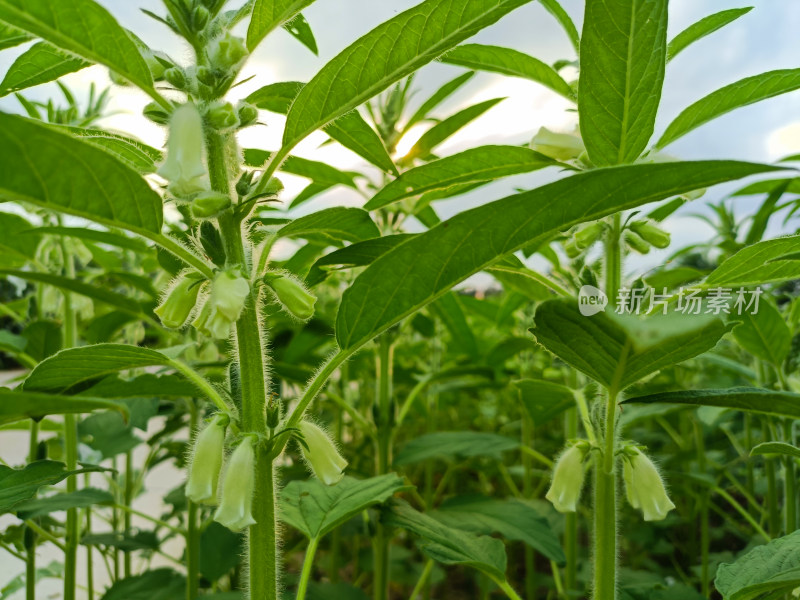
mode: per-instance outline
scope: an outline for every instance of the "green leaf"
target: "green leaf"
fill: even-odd
[[[441,58],[441,62],[465,67],[471,69],[493,72],[532,80],[545,86],[571,101],[575,101],[575,93],[568,83],[551,67],[538,59],[513,49],[495,46],[476,44],[465,44],[455,48]]]
[[[381,520],[388,525],[405,529],[422,538],[419,544],[422,551],[429,558],[446,565],[465,565],[476,569],[496,579],[504,581],[507,560],[503,543],[497,539],[486,536],[476,536],[460,530],[449,527],[433,518],[417,511],[405,502],[394,500],[384,514]]]
[[[267,85],[253,92],[246,98],[246,102],[250,103],[261,109],[284,115],[288,113],[291,106],[297,96],[305,84],[301,82],[291,82],[279,82]]]
[[[52,486],[72,475],[100,471],[100,467],[89,467],[78,470],[68,471],[64,463],[46,460],[32,462],[21,469],[13,469],[4,465],[0,465],[0,515],[13,510],[17,505],[24,501],[31,499],[41,486]]]
[[[751,286],[768,283],[778,283],[800,277],[800,262],[790,256],[800,251],[800,235],[794,235],[760,242],[744,248],[726,260],[708,276],[705,283],[707,287],[717,287],[730,288],[738,286]]]
[[[377,238],[381,233],[366,211],[358,208],[335,207],[322,210],[294,220],[280,229],[276,235],[280,237],[293,237],[314,240],[321,240],[327,243],[338,245],[345,241],[358,242],[373,238]]]
[[[784,189],[784,193],[800,194],[800,178],[794,178],[790,179],[783,178],[779,179],[771,179],[755,182],[744,187],[732,194],[732,196],[742,196],[766,194],[770,194],[779,189]]]
[[[784,442],[764,442],[754,447],[750,452],[750,456],[767,455],[778,455],[787,456],[795,458],[800,458],[800,448]]]
[[[75,414],[86,413],[101,409],[115,409],[127,417],[129,413],[126,406],[112,400],[86,396],[78,397],[64,396],[0,388],[0,425],[18,421],[28,418],[38,420],[48,415],[63,414]]]
[[[86,142],[107,152],[141,174],[148,174],[156,172],[156,165],[162,160],[163,156],[161,152],[134,139],[126,136],[97,129],[89,129],[61,125],[57,127]]]
[[[418,157],[427,157],[435,148],[468,124],[503,100],[505,98],[495,98],[468,107],[454,114],[438,123],[425,132],[403,158],[405,162]]]
[[[39,362],[59,351],[63,346],[63,341],[62,324],[55,321],[47,320],[36,320],[31,322],[26,326],[21,335],[28,341],[25,347],[25,352]],[[101,395],[97,397],[106,397]]]
[[[780,369],[783,362],[790,350],[792,338],[792,332],[778,309],[769,301],[763,300],[759,303],[758,312],[744,310],[741,315],[734,315],[735,319],[741,323],[733,329],[733,335],[736,340],[746,351],[755,356],[770,363]]]
[[[0,238],[0,254],[4,267],[22,267],[30,261],[35,258],[37,249],[41,239],[39,235],[40,228],[36,231],[32,231],[33,225],[23,217],[10,213],[0,212],[0,230],[3,234]]]
[[[30,40],[31,36],[24,32],[14,28],[0,21],[0,50],[3,50],[20,45]]]
[[[529,245],[537,244],[577,223],[599,219],[610,214],[725,181],[775,169],[769,166],[724,161],[642,164],[595,170],[575,175],[548,185],[465,211],[396,247],[376,259],[344,293],[337,317],[336,336],[341,349],[349,350],[357,348],[394,324],[444,293],[456,284],[493,263],[499,258]]]
[[[24,386],[26,391],[46,391],[57,392],[80,391],[73,388],[116,372],[132,369],[165,365],[169,359],[160,352],[142,347],[120,344],[100,344],[96,345],[65,349],[43,361],[32,370],[25,381]]]
[[[191,383],[176,375],[166,375],[142,374],[135,377],[123,379],[115,375],[106,377],[80,394],[106,398],[130,398],[153,397],[193,397],[197,395],[197,389]]]
[[[92,0],[71,0],[67,3],[60,0],[0,0],[0,20],[42,39],[71,54],[91,62],[105,65],[127,80],[147,92],[155,94],[151,72],[134,41],[107,10]]]
[[[413,237],[413,234],[397,234],[370,239],[362,242],[358,242],[332,252],[318,259],[311,268],[305,282],[311,286],[317,285],[327,277],[327,272],[333,269],[344,269],[367,265],[399,244]]]
[[[162,200],[140,175],[102,150],[43,124],[0,112],[0,195],[10,199],[31,203],[41,207],[85,218],[112,227],[121,227],[137,232],[160,233],[163,220]],[[0,0],[0,6],[9,0]]]
[[[289,483],[282,491],[280,497],[280,519],[300,531],[310,539],[319,539],[335,528],[370,506],[383,503],[397,492],[407,488],[405,481],[393,473],[360,480],[346,477],[336,484],[328,487],[317,479],[303,481],[297,480]]]
[[[140,253],[148,252],[149,246],[139,239],[116,233],[80,227],[50,226],[44,226],[38,227],[29,233],[40,234],[50,234],[86,240],[92,242],[96,242],[130,250]]]
[[[111,291],[106,288],[85,283],[74,278],[46,273],[8,269],[0,269],[0,275],[14,276],[24,280],[46,284],[103,302],[135,315],[142,315],[145,311],[142,304],[126,295]]]
[[[438,300],[431,304],[431,310],[443,323],[449,332],[452,340],[452,344],[457,354],[467,354],[472,360],[477,360],[478,352],[477,342],[474,334],[468,323],[457,295],[452,292],[441,296]]]
[[[478,534],[498,533],[507,540],[523,542],[559,565],[565,564],[566,558],[558,538],[545,518],[531,506],[515,499],[501,500],[478,495],[463,495],[445,500],[433,515],[438,520],[449,526]]]
[[[678,34],[669,42],[667,50],[667,60],[669,61],[691,44],[713,33],[751,11],[753,7],[745,7],[726,10],[718,12],[703,18],[693,24]]]
[[[800,89],[800,69],[783,69],[769,72],[746,78],[726,86],[706,96],[685,109],[668,127],[656,144],[655,148],[663,148],[698,127],[731,111],[757,102]]]
[[[770,598],[781,597],[800,585],[800,530],[783,537],[775,539],[764,545],[755,548],[731,564],[723,564],[719,566],[714,584],[725,600],[752,600],[768,593]]]
[[[474,77],[475,72],[467,72],[444,84],[426,100],[422,104],[412,116],[405,125],[403,129],[405,133],[414,125],[424,120],[429,117],[429,113],[443,102]]]
[[[568,36],[573,47],[578,54],[580,50],[580,39],[578,31],[573,21],[557,0],[539,0],[539,2],[547,11],[551,13],[562,26]]]
[[[453,460],[459,458],[470,458],[478,456],[486,456],[499,458],[503,452],[519,448],[519,442],[511,438],[497,434],[471,431],[443,431],[420,436],[410,441],[397,452],[394,461],[394,465],[399,467],[432,459]]]
[[[627,399],[622,403],[670,403],[694,406],[709,406],[754,412],[794,418],[800,418],[800,394],[756,388],[742,387],[725,389],[714,389],[692,390],[656,393]]]
[[[148,571],[141,574],[117,580],[106,592],[100,600],[183,600],[185,596],[186,581],[183,575],[169,568],[161,568]]]
[[[667,19],[667,0],[600,0],[587,3],[580,52],[579,117],[582,136],[590,159],[595,165],[605,166],[632,162],[639,158],[652,136],[661,93],[665,70]]]
[[[310,50],[313,54],[318,55],[318,46],[312,30],[308,22],[302,14],[298,14],[288,22],[283,25],[283,29],[287,31],[291,35]]]
[[[613,318],[601,312],[590,317],[581,315],[575,299],[554,299],[538,305],[531,331],[539,343],[558,357],[605,387],[619,392],[648,375],[698,355],[714,347],[719,340],[732,327],[716,318],[678,314],[653,316],[643,319],[631,317]]]
[[[227,574],[241,563],[244,549],[244,534],[234,532],[216,522],[212,522],[200,533],[199,571],[208,580],[214,582]]]
[[[42,498],[37,498],[15,505],[15,511],[21,520],[27,520],[47,515],[53,512],[62,511],[72,508],[86,508],[96,505],[111,505],[115,501],[113,496],[109,491],[92,488],[85,488],[74,492],[58,494]]]
[[[270,32],[291,20],[302,10],[311,4],[315,0],[256,0],[247,33],[247,45],[251,53]]]
[[[504,177],[534,171],[557,163],[548,157],[527,148],[512,146],[482,146],[434,161],[406,171],[379,191],[364,207],[367,210],[374,210],[402,200],[429,192],[451,189],[457,186],[488,182]]]
[[[289,156],[280,169],[287,173],[310,179],[317,184],[329,187],[337,185],[343,185],[353,188],[357,187],[353,180],[353,174],[343,172],[325,163],[299,157]],[[270,157],[272,153],[258,149],[244,149],[245,164],[255,167],[262,167]]]
[[[91,65],[91,64],[79,58],[75,58],[57,50],[45,42],[41,42],[34,45],[16,59],[7,72],[0,86],[0,97],[31,87],[56,80],[65,75],[78,71]]]
[[[352,110],[427,63],[530,0],[427,0],[380,25],[348,47],[328,63],[299,94],[288,115],[283,138],[283,147],[292,147],[312,132]]]
[[[512,382],[512,385],[519,390],[520,398],[532,420],[538,426],[556,417],[568,409],[575,407],[575,399],[574,392],[568,387],[550,381],[531,379],[523,379]]]

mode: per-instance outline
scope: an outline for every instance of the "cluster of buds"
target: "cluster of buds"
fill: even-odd
[[[644,254],[648,253],[651,246],[661,249],[667,248],[670,243],[670,235],[653,222],[648,220],[639,220],[628,223],[627,230],[624,235],[625,239],[629,246],[638,252]]]
[[[314,315],[317,298],[305,289],[302,283],[287,273],[279,272],[269,272],[264,277],[264,282],[273,291],[274,295],[285,311],[297,319],[305,322]]]
[[[622,450],[623,464],[623,478],[625,483],[626,495],[628,502],[633,508],[641,510],[645,521],[656,521],[663,520],[671,510],[675,508],[667,493],[662,477],[657,467],[650,458],[634,445],[628,445]]]
[[[567,447],[557,459],[554,466],[551,484],[545,498],[552,503],[556,510],[562,513],[576,512],[584,482],[586,470],[585,459],[590,449],[590,443],[585,440],[578,440]]]

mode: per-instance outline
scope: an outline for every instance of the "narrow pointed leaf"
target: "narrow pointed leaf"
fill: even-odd
[[[318,48],[316,40],[310,25],[302,14],[298,14],[293,18],[281,27],[307,48],[315,55],[318,55]]]
[[[691,44],[717,31],[751,11],[753,7],[744,7],[725,10],[718,12],[703,18],[688,27],[677,35],[669,42],[667,51],[668,55],[667,60],[671,60]]]
[[[729,258],[710,274],[706,280],[706,287],[724,287],[750,286],[768,283],[778,283],[800,277],[800,262],[793,255],[800,251],[800,235],[794,235],[763,241],[744,248]]]
[[[143,253],[148,251],[148,246],[139,239],[116,233],[78,227],[52,226],[45,226],[29,231],[33,235],[48,234],[83,239],[92,242],[96,242]]]
[[[337,185],[343,185],[354,188],[356,187],[353,174],[343,172],[325,163],[299,157],[289,156],[280,168],[283,172],[310,179],[316,184],[331,187]],[[262,167],[271,156],[271,152],[259,149],[246,149],[244,152],[245,162],[248,166],[257,167]]]
[[[580,49],[580,38],[578,30],[570,16],[557,0],[538,0],[546,10],[552,14],[561,25],[567,34],[574,49],[578,54]]]
[[[136,232],[160,233],[163,220],[162,200],[139,174],[104,151],[54,128],[19,117],[0,113],[0,197],[31,203],[44,208],[85,218],[105,225],[120,227]]]
[[[662,148],[704,124],[736,109],[800,89],[800,69],[784,69],[765,73],[743,79],[713,92],[687,108],[671,123],[656,144],[656,148]]]
[[[428,118],[431,112],[443,102],[474,77],[475,72],[467,72],[444,84],[426,100],[422,104],[407,122],[404,129],[406,131],[416,124]]]
[[[780,368],[791,348],[792,332],[778,309],[770,302],[766,300],[761,300],[756,313],[751,310],[746,310],[732,317],[740,323],[733,329],[733,335],[737,342],[747,351],[755,356]]]
[[[10,213],[0,213],[0,231],[4,232],[0,240],[0,258],[4,267],[21,267],[35,258],[37,249],[41,238],[38,232],[32,231],[33,225],[23,217]]]
[[[256,0],[252,13],[247,35],[247,46],[252,52],[258,45],[270,32],[291,20],[302,10],[315,0]]]
[[[110,505],[114,503],[114,498],[112,494],[105,490],[90,488],[86,488],[70,493],[57,494],[43,498],[38,498],[23,502],[15,506],[15,511],[21,520],[27,520],[47,515],[53,512],[64,511],[73,508],[88,508],[95,505]]]
[[[327,64],[300,93],[287,118],[283,141],[284,147],[292,147],[309,134],[357,107],[409,74],[440,56],[451,48],[530,0],[427,0],[382,24],[355,42]]]
[[[800,458],[800,448],[784,442],[764,442],[754,447],[750,452],[750,456],[767,455],[778,455],[787,456],[795,458]]]
[[[39,420],[49,415],[62,414],[75,414],[86,413],[102,409],[115,409],[127,417],[128,411],[126,406],[113,400],[91,397],[77,397],[63,396],[15,390],[8,390],[0,388],[0,424],[5,424],[25,419]]]
[[[130,137],[97,129],[92,129],[64,126],[58,126],[58,129],[68,132],[75,137],[107,152],[141,174],[150,174],[156,171],[157,165],[163,158],[162,152]]]
[[[24,32],[10,26],[4,23],[0,22],[0,50],[3,50],[17,46],[30,40],[32,36]]]
[[[575,101],[575,93],[567,82],[551,67],[538,59],[513,49],[495,46],[476,44],[467,44],[456,47],[447,54],[440,60],[445,63],[461,66],[471,69],[493,72],[532,80],[545,86],[569,100]]]
[[[667,14],[667,0],[598,0],[587,3],[581,42],[579,100],[580,129],[589,157],[595,165],[604,166],[633,162],[642,154],[652,136],[665,73]]]
[[[627,399],[622,403],[652,403],[679,404],[693,406],[709,406],[795,418],[800,418],[800,394],[756,388],[742,387],[725,389],[682,390],[645,395]]]
[[[0,86],[0,97],[31,87],[56,80],[63,76],[80,70],[91,65],[87,61],[64,54],[45,42],[39,42],[17,58],[8,70]]]
[[[338,245],[344,241],[358,242],[378,237],[381,233],[366,211],[358,208],[335,207],[322,210],[297,219],[282,227],[276,234],[280,237],[291,237],[317,240]]]
[[[633,165],[591,171],[466,211],[399,245],[373,262],[344,293],[337,317],[336,334],[340,349],[349,350],[359,347],[389,327],[447,291],[453,286],[505,255],[540,241],[577,223],[598,219],[615,212],[671,197],[677,194],[758,173],[774,170],[771,166],[725,161]]]

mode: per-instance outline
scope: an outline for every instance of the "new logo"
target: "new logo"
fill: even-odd
[[[594,286],[588,285],[584,285],[579,289],[578,301],[580,313],[584,316],[591,316],[604,311],[608,303],[608,299],[605,293],[601,290]]]

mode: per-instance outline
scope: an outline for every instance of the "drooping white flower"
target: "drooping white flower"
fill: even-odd
[[[546,495],[546,499],[552,503],[556,510],[562,513],[576,512],[584,482],[585,470],[584,459],[589,447],[586,442],[581,441],[568,447],[559,457],[555,464],[550,488]]]
[[[169,132],[167,144],[166,160],[158,170],[158,174],[169,182],[168,190],[178,197],[186,197],[205,190],[209,187],[206,167],[204,161],[204,138],[202,118],[194,103],[186,103],[175,109],[169,121]]]
[[[310,468],[318,479],[327,485],[332,485],[340,481],[344,475],[344,470],[348,463],[339,453],[335,444],[324,430],[312,422],[302,421],[299,427],[308,448],[302,447],[303,455]]]
[[[240,315],[250,290],[247,280],[235,273],[228,271],[222,271],[217,275],[212,284],[210,294],[199,314],[193,322],[193,326],[203,334],[216,339],[225,339],[229,336],[231,328]]]
[[[217,489],[221,467],[223,463],[225,431],[229,418],[225,415],[217,415],[195,438],[188,478],[185,490],[186,497],[195,503],[216,504],[217,498]]]
[[[252,515],[252,505],[255,488],[255,445],[256,439],[252,436],[245,437],[231,455],[223,475],[221,501],[219,506],[213,519],[236,533],[245,528],[256,523]]]
[[[669,498],[662,478],[656,466],[649,457],[634,446],[630,446],[626,451],[623,468],[623,477],[625,484],[627,498],[632,507],[642,510],[645,521],[654,521],[663,520],[675,506]]]

